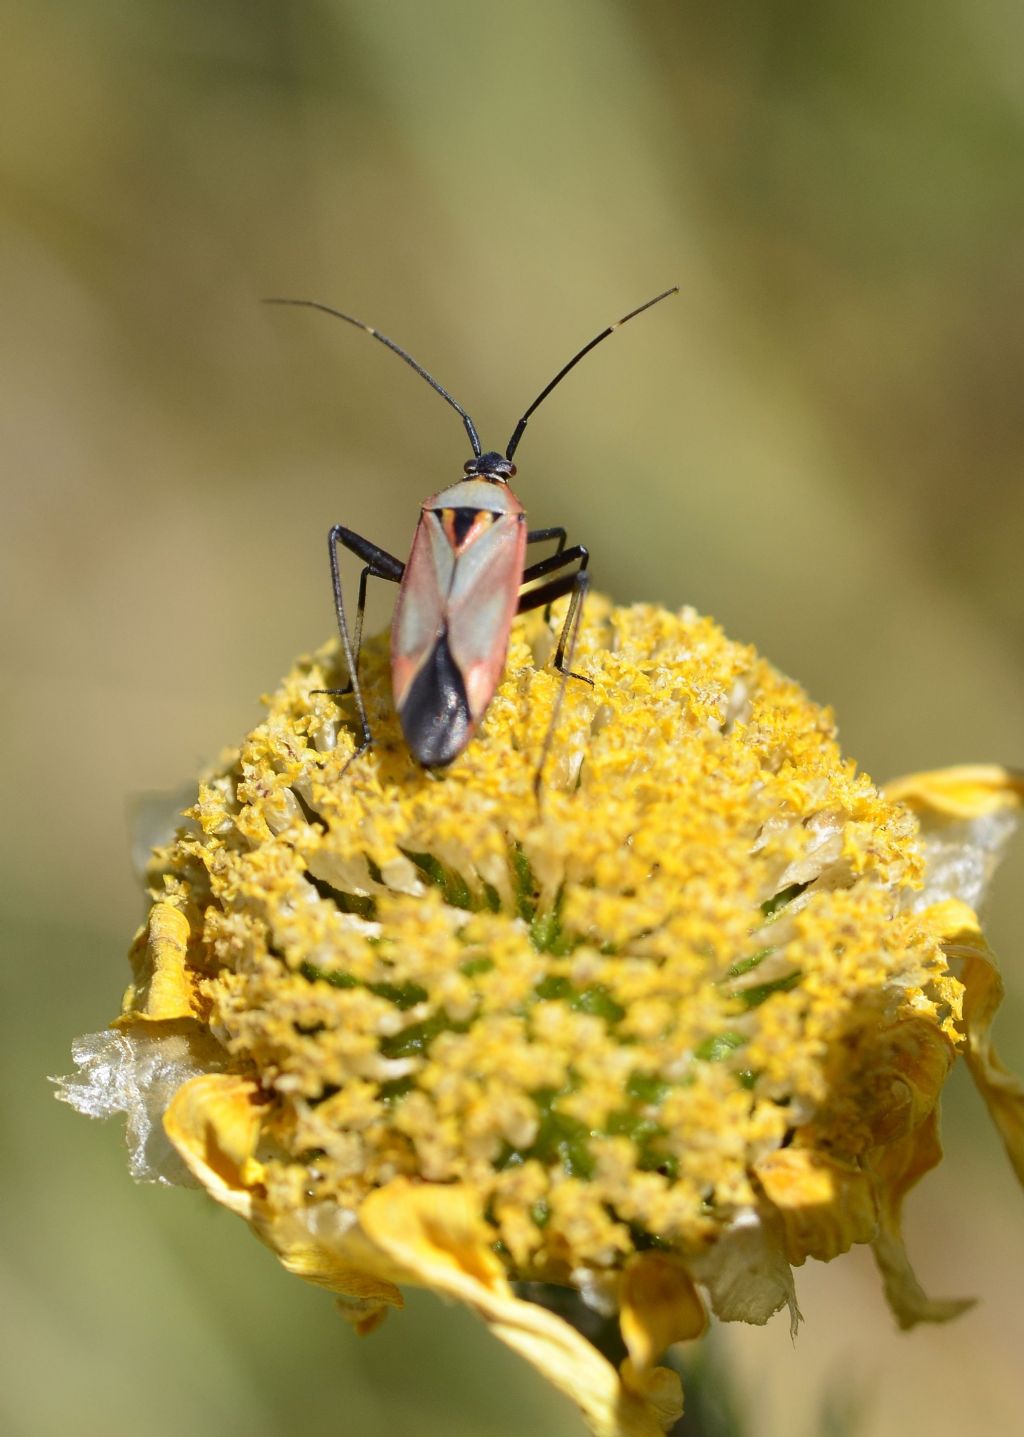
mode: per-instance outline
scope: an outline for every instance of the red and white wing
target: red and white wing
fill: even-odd
[[[493,514],[481,510],[480,521],[492,521],[458,553],[447,608],[448,641],[452,657],[463,678],[469,707],[474,725],[480,721],[498,685],[505,665],[510,630],[517,608],[525,556],[526,528],[522,514]]]
[[[391,637],[392,682],[396,708],[401,711],[416,675],[430,657],[437,640],[445,628],[447,603],[455,572],[456,556],[440,522],[440,515],[434,511],[424,510],[418,523],[393,615]]]
[[[451,762],[465,747],[487,709],[504,669],[511,624],[517,610],[526,546],[525,514],[515,497],[501,492],[501,507],[496,507],[494,491],[483,495],[493,503],[436,503],[449,497],[477,499],[475,484],[461,484],[424,505],[402,582],[392,626],[392,678],[396,706],[410,751],[425,766],[439,767]]]

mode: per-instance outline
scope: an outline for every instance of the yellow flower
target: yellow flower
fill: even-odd
[[[881,791],[839,752],[830,716],[756,654],[689,610],[619,609],[590,600],[576,658],[595,686],[569,685],[537,801],[534,780],[560,679],[546,663],[555,630],[538,615],[516,624],[505,678],[480,734],[442,777],[417,768],[402,745],[390,703],[385,642],[368,646],[363,674],[375,748],[349,766],[354,736],[337,701],[315,691],[340,680],[333,646],[297,664],[229,765],[203,783],[184,829],[152,862],[150,919],[133,946],[134,979],[112,1030],[78,1041],[81,1076],[66,1081],[62,1096],[93,1115],[126,1110],[136,1175],[194,1182],[247,1221],[289,1269],[332,1288],[361,1332],[373,1328],[413,1282],[462,1301],[576,1401],[594,1434],[656,1437],[682,1411],[678,1377],[659,1362],[672,1343],[700,1334],[708,1317],[762,1323],[783,1306],[798,1320],[792,1267],[871,1243],[898,1322],[947,1319],[965,1304],[925,1296],[904,1251],[899,1217],[904,1194],[939,1158],[938,1097],[956,1053],[962,1052],[1024,1179],[1024,1093],[997,1060],[988,1031],[1002,990],[974,911],[1012,825],[1022,785],[1001,768],[919,775]],[[621,1344],[613,1362],[540,1296],[566,1290],[562,1312],[618,1314]]]

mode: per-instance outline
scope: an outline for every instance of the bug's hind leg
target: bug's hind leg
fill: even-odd
[[[353,694],[361,731],[362,742],[348,763],[367,751],[373,742],[358,674],[368,577],[378,577],[399,583],[404,573],[404,564],[370,541],[339,524],[331,527],[328,536],[329,557],[338,628],[350,680],[343,689],[313,691],[340,695]],[[338,556],[339,545],[365,561],[359,585],[354,645],[349,629],[345,612]]]

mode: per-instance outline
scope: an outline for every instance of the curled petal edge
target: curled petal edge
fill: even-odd
[[[1024,774],[996,765],[962,765],[943,769],[915,773],[892,780],[884,785],[884,792],[889,799],[902,802],[916,811],[926,811],[943,817],[969,820],[984,817],[996,812],[1018,808],[1024,800]]]
[[[870,1180],[860,1169],[806,1148],[790,1147],[768,1154],[755,1165],[754,1171],[781,1224],[786,1259],[794,1266],[802,1265],[808,1257],[828,1262],[855,1245],[871,1241],[878,1226]]]
[[[307,1232],[299,1231],[293,1220],[283,1220],[256,1197],[252,1221],[253,1229],[289,1272],[336,1294],[338,1311],[363,1337],[378,1327],[392,1308],[401,1309],[404,1305],[403,1295],[395,1284],[373,1269],[373,1254],[366,1251],[366,1243],[357,1227],[352,1229],[349,1240],[327,1244]]]
[[[620,1291],[620,1328],[629,1356],[629,1372],[623,1372],[624,1380],[630,1383],[653,1368],[658,1358],[673,1344],[701,1336],[708,1325],[706,1310],[689,1273],[682,1261],[667,1253],[649,1251],[634,1255],[624,1267]]]
[[[494,1335],[525,1358],[555,1386],[576,1403],[595,1437],[658,1437],[682,1415],[679,1377],[667,1368],[641,1369],[627,1361],[622,1374],[571,1326],[541,1306],[516,1298],[492,1249],[476,1196],[463,1186],[419,1185],[400,1178],[371,1194],[360,1206],[358,1224],[351,1236],[366,1260],[356,1268],[347,1258],[345,1236],[329,1244],[308,1235],[287,1234],[262,1196],[262,1169],[256,1157],[261,1128],[262,1094],[255,1083],[232,1074],[203,1074],[185,1083],[172,1098],[164,1117],[165,1131],[191,1171],[213,1198],[249,1221],[290,1271],[343,1294],[343,1311],[363,1333],[378,1325],[388,1305],[401,1306],[401,1296],[391,1279],[408,1281],[463,1302],[487,1323]]]
[[[233,1074],[206,1073],[188,1080],[175,1092],[163,1116],[164,1131],[195,1178],[215,1200],[249,1221],[253,1214],[253,1190],[262,1176],[255,1154],[262,1128],[261,1093],[256,1083]]]
[[[1001,1062],[991,1037],[991,1025],[1002,1001],[1004,990],[997,959],[985,940],[976,915],[966,904],[950,900],[929,910],[929,917],[939,931],[944,949],[964,986],[963,1025],[966,1035],[965,1062],[996,1126],[1019,1182],[1024,1186],[1024,1084]]]
[[[263,1197],[263,1169],[257,1158],[265,1100],[256,1083],[233,1074],[203,1074],[184,1083],[172,1097],[164,1116],[164,1130],[190,1171],[213,1199],[245,1219],[290,1272],[338,1294],[340,1311],[364,1335],[380,1324],[390,1307],[403,1307],[403,1297],[396,1286],[358,1261],[358,1256],[324,1243],[278,1218]]]
[[[398,1179],[369,1196],[360,1207],[360,1222],[367,1236],[396,1266],[408,1280],[466,1304],[485,1321],[496,1337],[521,1355],[577,1405],[595,1437],[659,1437],[682,1413],[681,1389],[677,1375],[664,1367],[642,1373],[629,1367],[622,1374],[572,1327],[545,1307],[516,1298],[492,1249],[476,1195],[461,1185],[447,1186],[420,1184]]]
[[[878,1232],[872,1245],[875,1260],[882,1278],[886,1298],[899,1326],[906,1330],[922,1322],[938,1323],[950,1320],[974,1305],[975,1299],[932,1299],[924,1292],[911,1266],[902,1235],[902,1205],[905,1196],[918,1180],[941,1161],[942,1151],[939,1135],[939,1110],[937,1105],[913,1132],[903,1139],[876,1150],[869,1156],[868,1169],[875,1183],[879,1219]]]
[[[137,934],[131,950],[134,978],[124,994],[121,1014],[112,1026],[123,1029],[201,1017],[202,1009],[197,973],[187,965],[187,949],[190,936],[190,925],[183,913],[171,904],[158,901],[150,910],[146,923]]]

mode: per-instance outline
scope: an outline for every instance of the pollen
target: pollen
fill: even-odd
[[[992,838],[992,816],[1012,814],[1021,785],[1000,769],[919,776],[888,796],[840,752],[832,717],[754,651],[690,609],[620,608],[589,598],[572,665],[593,684],[564,679],[549,665],[562,608],[516,620],[504,679],[477,736],[443,775],[423,771],[405,749],[390,698],[386,640],[367,646],[361,671],[374,746],[360,756],[350,701],[316,692],[345,682],[334,645],[300,661],[269,700],[266,716],[219,771],[207,776],[174,841],[155,854],[148,878],[153,913],[133,949],[134,978],[110,1041],[128,1064],[163,1041],[174,1045],[176,1084],[164,1078],[149,1106],[175,1154],[213,1196],[245,1217],[288,1267],[338,1290],[356,1325],[367,1331],[414,1281],[463,1300],[578,1400],[594,1433],[658,1433],[681,1410],[672,1374],[653,1365],[667,1344],[702,1330],[706,1312],[760,1323],[785,1305],[797,1320],[793,1267],[872,1242],[890,1302],[903,1325],[951,1316],[964,1304],[924,1298],[902,1249],[901,1198],[938,1157],[937,1098],[958,1052],[988,1095],[1011,1155],[1024,1171],[1024,1098],[992,1053],[987,1028],[999,994],[996,964],[949,872]],[[583,1301],[620,1315],[628,1358],[617,1371],[561,1318],[514,1293],[523,1281],[573,1288]],[[116,1056],[98,1040],[79,1060],[110,1070]],[[70,1084],[65,1095],[89,1112],[103,1107],[97,1076],[88,1100]],[[943,889],[933,887],[934,855],[942,850]]]

